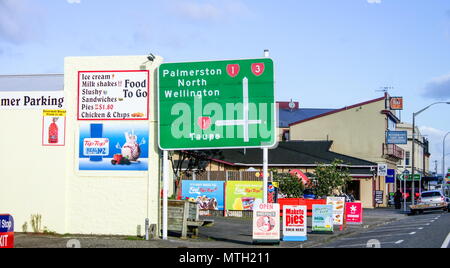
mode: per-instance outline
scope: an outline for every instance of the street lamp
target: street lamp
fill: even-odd
[[[442,166],[442,174],[444,178],[446,174],[445,173],[445,156],[446,158],[445,149],[445,144],[447,136],[450,134],[450,132],[449,132],[444,136],[443,143],[443,151]]]
[[[415,175],[415,122],[416,116],[417,116],[431,107],[438,104],[450,104],[450,102],[436,102],[415,113],[413,113],[413,128],[412,133],[413,131],[412,144],[412,203],[414,206],[415,202],[415,179],[414,181]]]

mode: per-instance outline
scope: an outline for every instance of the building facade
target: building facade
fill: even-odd
[[[400,121],[395,112],[390,109],[389,105],[390,96],[386,93],[383,97],[376,99],[335,110],[290,124],[290,139],[310,141],[317,140],[328,140],[333,141],[332,151],[373,162],[379,164],[383,164],[387,165],[388,169],[397,169],[397,165],[405,157],[405,153],[403,149],[396,145],[390,144],[386,144],[386,131],[395,130]],[[394,183],[386,183],[385,177],[377,176],[373,181],[367,182],[361,182],[360,186],[361,198],[366,207],[387,206],[389,194],[396,191]],[[383,194],[383,199],[382,204],[370,205],[374,203],[377,192],[379,197],[381,190]]]

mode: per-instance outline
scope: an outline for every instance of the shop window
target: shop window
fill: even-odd
[[[411,165],[410,160],[411,162],[411,154],[408,150],[405,155],[405,166],[409,166]]]

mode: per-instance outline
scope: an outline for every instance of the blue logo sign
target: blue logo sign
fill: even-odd
[[[388,131],[386,134],[386,143],[389,144],[401,144],[406,145],[408,142],[408,132],[406,131]]]
[[[0,233],[10,233],[14,232],[14,221],[12,216],[10,215],[0,215]]]
[[[386,183],[395,183],[396,175],[396,170],[394,169],[388,169],[387,173],[388,175],[386,177]]]

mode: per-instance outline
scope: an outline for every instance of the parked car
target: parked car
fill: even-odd
[[[448,202],[448,200],[441,191],[426,191],[428,192],[423,192],[418,200],[418,201],[417,205],[410,205],[411,213],[414,215],[418,213],[423,213],[426,211],[441,210],[450,211],[450,206]]]

